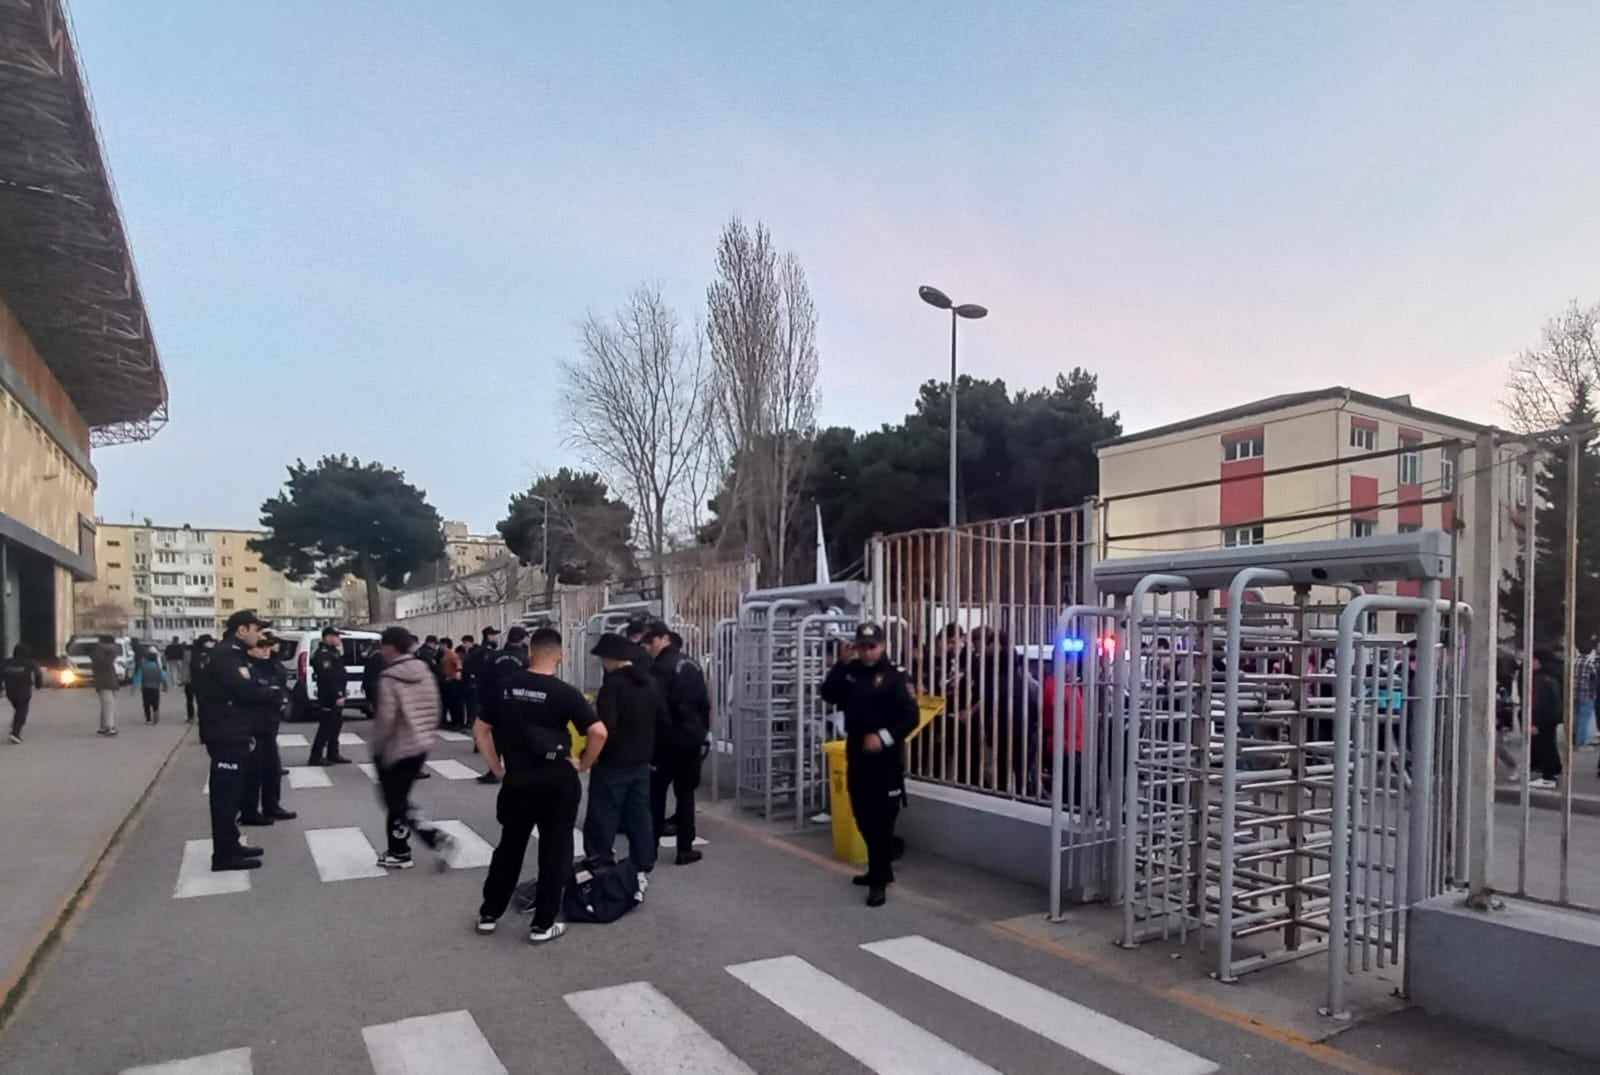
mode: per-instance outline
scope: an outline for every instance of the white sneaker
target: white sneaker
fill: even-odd
[[[645,873],[639,873],[637,879],[637,889],[633,899],[636,904],[643,902],[649,885],[649,876]]]
[[[387,869],[397,869],[402,870],[412,868],[415,864],[414,859],[409,855],[401,856],[385,852],[377,859],[377,865]]]
[[[21,744],[23,741],[20,735],[13,733],[9,735],[9,742],[13,744]]]
[[[1530,789],[1537,790],[1552,790],[1558,787],[1557,781],[1545,778],[1537,778],[1530,781],[1528,785]]]
[[[484,915],[480,915],[477,920],[475,928],[477,933],[483,935],[493,934],[496,930],[497,926],[497,920]]]
[[[529,936],[529,942],[533,944],[540,944],[555,940],[563,936],[566,931],[566,925],[558,920],[545,930],[531,929]]]

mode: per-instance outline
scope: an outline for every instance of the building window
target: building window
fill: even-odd
[[[1441,492],[1448,494],[1453,492],[1455,487],[1455,460],[1445,457],[1441,462],[1441,469],[1440,486]]]
[[[1518,507],[1525,507],[1528,499],[1528,482],[1526,472],[1518,470],[1515,481],[1515,502]]]
[[[1356,538],[1368,538],[1374,536],[1376,532],[1376,524],[1373,520],[1363,519],[1351,519],[1351,537]]]
[[[110,590],[120,592],[123,588],[119,585],[115,584],[111,584],[109,587]]]
[[[223,576],[221,579],[222,588],[227,589],[234,589],[234,581],[232,577]]]
[[[107,542],[108,547],[120,547],[122,543],[118,540],[114,539],[108,539]]]
[[[1396,617],[1396,633],[1405,634],[1415,635],[1417,631],[1417,616],[1413,613],[1399,613]]]
[[[1257,435],[1232,438],[1223,441],[1223,457],[1225,462],[1231,462],[1262,457],[1264,453],[1264,435]]]
[[[226,555],[221,558],[222,566],[227,567],[232,566],[232,557]]]
[[[225,611],[231,611],[234,607],[234,601],[229,598],[220,599],[220,608]]]
[[[258,592],[256,587],[246,587],[245,590],[246,593],[253,594]]]
[[[255,573],[258,569],[254,566],[246,566],[244,569],[246,573]]]
[[[1378,612],[1374,610],[1366,613],[1364,617],[1363,630],[1365,634],[1374,635],[1378,633],[1379,627]]]
[[[1357,419],[1353,419],[1350,432],[1350,447],[1366,451],[1375,451],[1377,446],[1377,426]]]
[[[1251,546],[1264,544],[1264,527],[1260,525],[1228,528],[1224,528],[1224,547],[1230,547]]]
[[[110,569],[120,569],[122,565],[118,562],[108,562],[106,566]]]
[[[283,606],[282,600],[277,598],[268,599],[268,609],[274,611],[281,610]]]
[[[1421,460],[1420,453],[1414,449],[1419,442],[1410,438],[1402,438],[1401,443],[1402,448],[1406,449],[1399,457],[1399,473],[1398,480],[1401,485],[1416,485],[1421,483]]]
[[[1404,534],[1417,532],[1422,529],[1421,525],[1417,523],[1400,523],[1397,528],[1399,533]]]

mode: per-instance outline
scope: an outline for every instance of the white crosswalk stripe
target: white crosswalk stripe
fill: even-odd
[[[469,1012],[462,1010],[406,1019],[396,1022],[363,1028],[362,1033],[375,1075],[508,1075],[507,1069],[500,1061]]]
[[[566,995],[563,999],[613,1054],[630,1075],[754,1075],[753,1071],[651,984],[638,982]]]
[[[309,747],[310,743],[303,734],[295,733],[281,733],[276,736],[276,740],[278,748]]]
[[[192,1058],[124,1069],[120,1075],[252,1075],[253,1071],[250,1048],[239,1048]]]
[[[448,742],[471,742],[473,737],[470,735],[454,731],[441,731],[437,733],[441,740]]]
[[[341,732],[338,737],[338,745],[343,746],[360,746],[366,744],[360,735],[348,732]]]
[[[451,869],[469,869],[487,867],[492,859],[493,847],[461,820],[437,820],[432,823],[455,839],[455,845],[444,858]]]
[[[798,957],[788,956],[726,967],[729,973],[879,1075],[998,1075],[997,1071]]]
[[[675,848],[677,844],[676,837],[670,836],[664,836],[660,838],[659,846],[663,848]],[[693,847],[697,848],[708,846],[709,841],[704,838],[697,835],[693,841]]]
[[[1219,1069],[1215,1063],[960,952],[917,935],[861,945],[863,949],[1121,1075],[1205,1075]]]
[[[386,870],[376,865],[377,851],[358,827],[307,830],[305,837],[320,879],[326,883],[354,879],[386,876]]]
[[[356,763],[358,769],[370,780],[376,783],[378,779],[377,772],[375,764],[369,763]]]
[[[172,898],[179,899],[243,892],[250,890],[250,876],[248,871],[212,872],[211,867],[212,840],[208,838],[186,841]]]
[[[430,760],[426,764],[429,769],[439,776],[452,780],[475,779],[481,774],[453,758],[436,761]]]
[[[288,782],[292,789],[322,788],[332,786],[332,780],[328,772],[321,767],[303,766],[289,766],[288,771]]]

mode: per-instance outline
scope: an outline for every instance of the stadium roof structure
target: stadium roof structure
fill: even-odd
[[[99,446],[149,439],[167,422],[167,386],[132,259],[63,0],[0,0],[0,291],[90,429],[91,444]]]

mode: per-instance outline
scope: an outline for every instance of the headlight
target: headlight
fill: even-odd
[[[70,686],[75,682],[77,677],[75,671],[70,667],[61,670],[59,674],[59,681],[62,686]]]

